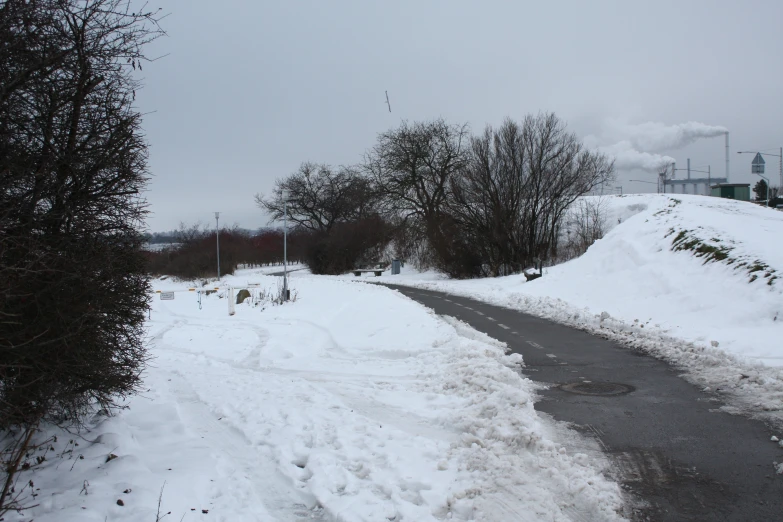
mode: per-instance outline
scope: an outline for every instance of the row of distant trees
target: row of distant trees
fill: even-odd
[[[604,154],[586,149],[579,138],[553,113],[529,115],[519,122],[508,119],[496,128],[488,126],[478,135],[471,134],[467,125],[446,123],[443,119],[403,124],[380,135],[359,165],[332,167],[326,164],[306,163],[288,177],[278,180],[270,195],[257,194],[256,203],[275,220],[282,220],[285,201],[290,221],[303,239],[304,259],[314,273],[337,274],[364,263],[377,262],[386,254],[436,268],[454,278],[504,275],[520,271],[539,261],[562,257],[563,233],[568,224],[568,208],[598,186],[614,180],[614,162]]]
[[[172,244],[177,243],[178,231],[174,230],[175,231],[155,232],[147,232],[142,235],[146,243],[151,244]]]
[[[147,252],[148,268],[152,275],[169,275],[185,279],[209,278],[216,276],[218,263],[217,242],[220,247],[220,270],[222,275],[232,274],[240,267],[248,268],[282,264],[284,256],[284,232],[277,229],[269,229],[253,232],[235,227],[220,229],[218,238],[215,230],[197,225],[188,226],[182,225],[179,230],[165,235],[171,245],[158,250]],[[288,237],[287,245],[288,263],[300,263],[303,258],[303,233],[294,230]]]

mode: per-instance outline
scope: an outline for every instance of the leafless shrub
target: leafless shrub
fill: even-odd
[[[329,232],[310,232],[308,239],[304,257],[305,262],[313,274],[341,274],[349,271],[362,264],[373,263],[382,258],[384,247],[389,243],[392,231],[390,226],[379,216],[370,216],[357,221],[336,224]]]
[[[562,244],[558,251],[560,257],[554,261],[566,261],[581,256],[597,240],[603,238],[606,231],[607,221],[607,199],[600,196],[591,196],[577,200],[568,211],[561,239]]]
[[[452,125],[441,119],[426,122],[404,123],[399,127],[380,134],[377,143],[365,156],[364,169],[373,179],[382,200],[381,209],[389,221],[397,225],[397,243],[403,256],[415,252],[419,267],[432,262],[443,266],[442,259],[435,253],[438,248],[448,252],[454,247],[445,235],[453,220],[446,218],[445,211],[449,196],[449,183],[464,167],[467,161],[467,148],[469,140],[469,130],[467,125]]]
[[[15,430],[20,434],[10,452],[4,453],[5,486],[0,496],[0,514],[19,505],[10,493],[13,481],[38,425],[43,421],[79,425],[81,416],[95,404],[110,410],[118,397],[135,392],[147,357],[143,342],[148,286],[140,230],[145,215],[144,202],[139,196],[147,181],[147,146],[141,130],[141,115],[132,106],[139,84],[132,72],[146,61],[141,48],[161,33],[154,13],[135,11],[127,0],[7,0],[0,5],[0,249],[0,290],[3,296],[0,312],[0,430]]]
[[[190,232],[181,236],[177,246],[146,254],[148,261],[148,271],[154,275],[168,275],[187,280],[213,277],[217,276],[217,238],[214,230],[198,230],[197,226],[183,227]],[[237,227],[220,229],[220,269],[222,275],[233,274],[239,267],[250,268],[257,266],[283,264],[283,232],[279,230],[263,230],[256,234],[245,233]],[[288,239],[288,263],[300,263],[304,258],[304,251],[308,235],[297,231],[290,231]]]

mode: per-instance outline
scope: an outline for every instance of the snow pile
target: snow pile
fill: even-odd
[[[155,520],[162,487],[160,512],[173,520],[331,520],[341,521],[512,520],[619,520],[623,497],[617,485],[602,476],[608,464],[599,453],[567,451],[563,439],[574,436],[537,415],[533,408],[536,385],[520,375],[521,357],[505,354],[505,346],[453,319],[441,319],[413,301],[384,288],[316,278],[294,278],[295,302],[282,306],[246,301],[229,317],[225,291],[201,297],[168,280],[155,282],[159,290],[176,291],[174,301],[153,300],[150,332],[154,362],[145,379],[150,391],[130,401],[130,409],[112,418],[97,416],[72,453],[63,453],[67,441],[61,434],[53,445],[62,458],[49,458],[39,470],[21,479],[35,478],[40,506],[6,520],[66,521]],[[254,296],[277,290],[278,279],[247,272],[223,280],[238,285],[257,280],[262,287],[250,289]]]
[[[577,260],[546,269],[544,277],[526,283],[523,276],[463,281],[450,281],[421,275],[384,277],[380,280],[450,292],[517,309],[595,332],[668,360],[689,370],[689,378],[711,389],[727,393],[736,407],[776,419],[783,419],[783,240],[783,213],[744,202],[698,196],[652,194],[608,197],[608,222],[615,227]]]

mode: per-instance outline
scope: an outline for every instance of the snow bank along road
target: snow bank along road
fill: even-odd
[[[525,365],[523,372],[532,379],[549,385],[535,409],[551,414],[555,419],[570,422],[597,440],[614,461],[616,477],[624,486],[648,504],[638,514],[640,518],[658,521],[671,520],[760,521],[783,520],[783,476],[776,474],[775,463],[783,462],[783,449],[770,441],[771,433],[763,423],[717,410],[721,405],[715,397],[701,391],[678,376],[678,371],[666,363],[581,331],[508,309],[453,295],[410,287],[386,285],[444,315],[456,317],[480,331],[508,344],[513,352],[522,354]],[[624,385],[629,388],[611,387],[609,383]]]

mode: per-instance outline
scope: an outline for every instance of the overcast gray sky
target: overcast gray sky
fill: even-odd
[[[252,201],[255,193],[268,193],[275,179],[293,172],[303,160],[337,165],[357,163],[379,134],[406,121],[443,117],[452,122],[468,122],[475,133],[508,117],[520,119],[530,112],[554,111],[592,146],[612,146],[670,156],[682,167],[689,156],[693,166],[711,165],[712,173],[724,174],[724,137],[704,138],[679,149],[671,138],[673,126],[693,121],[730,130],[732,182],[755,182],[750,173],[751,156],[735,154],[736,150],[763,150],[777,154],[783,139],[783,3],[779,0],[466,1],[356,1],[154,0],[150,5],[171,14],[162,23],[168,34],[149,47],[149,55],[169,55],[144,67],[145,88],[138,95],[138,106],[147,114],[144,126],[150,145],[149,230],[163,231],[199,221],[214,224],[214,211],[221,211],[221,223],[257,228],[268,222]],[[617,177],[625,192],[650,192],[656,188],[629,179],[656,179],[651,171],[620,169]],[[777,158],[767,157],[769,173],[777,186]],[[389,92],[392,113],[386,108],[384,90]]]

